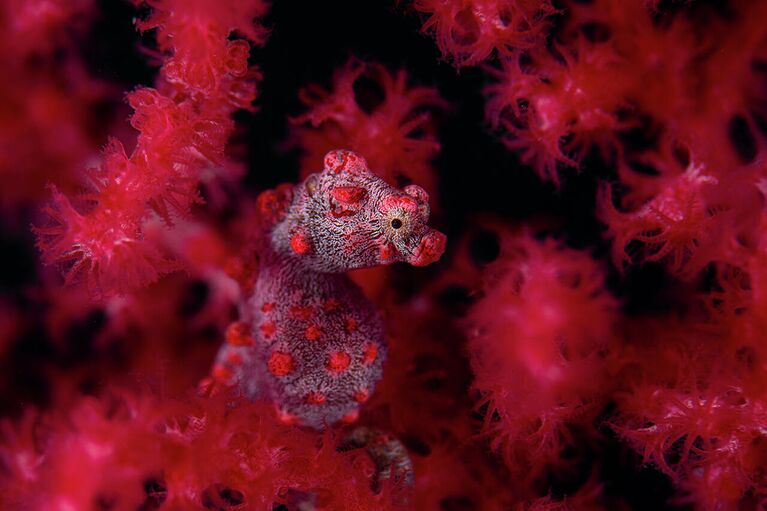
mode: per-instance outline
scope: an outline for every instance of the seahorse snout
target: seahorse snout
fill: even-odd
[[[420,242],[410,258],[408,258],[408,262],[414,266],[420,267],[428,265],[435,262],[440,259],[445,250],[447,238],[443,233],[433,229],[429,229],[427,233],[422,237]]]

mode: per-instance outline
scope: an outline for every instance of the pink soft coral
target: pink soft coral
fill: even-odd
[[[520,48],[528,48],[542,40],[547,17],[556,11],[549,0],[416,0],[412,3],[414,9],[429,16],[423,27],[425,32],[434,34],[438,45],[444,56],[451,58],[457,67],[478,64],[496,52],[501,55],[506,55]]]
[[[648,261],[668,260],[669,269],[673,272],[680,273],[684,271],[694,273],[701,268],[700,259],[708,260],[713,254],[701,255],[700,250],[711,238],[711,219],[714,212],[708,208],[704,198],[705,187],[717,184],[717,179],[705,173],[701,166],[691,163],[687,170],[675,179],[654,198],[632,213],[620,213],[612,203],[612,188],[607,184],[601,190],[599,198],[601,219],[608,225],[608,236],[614,238],[613,255],[616,265],[622,267],[622,263],[632,261],[625,249],[631,241],[641,242],[646,248],[641,260]]]
[[[200,200],[197,190],[202,171],[209,166],[223,167],[225,144],[233,128],[232,112],[241,108],[249,108],[255,97],[254,74],[248,71],[248,43],[240,39],[229,41],[228,37],[235,29],[257,44],[262,33],[251,26],[251,20],[264,11],[262,2],[255,0],[242,3],[212,2],[176,2],[168,0],[151,2],[156,13],[139,26],[144,29],[157,27],[159,48],[169,54],[160,72],[166,81],[159,81],[157,89],[141,88],[130,94],[127,99],[135,111],[130,123],[140,132],[137,143],[129,157],[119,142],[113,141],[107,146],[100,166],[90,172],[87,207],[79,207],[62,194],[54,190],[54,201],[47,211],[54,221],[53,225],[37,230],[39,246],[47,263],[67,264],[67,281],[82,279],[97,294],[121,293],[150,283],[176,266],[158,246],[147,240],[144,232],[148,223],[159,220],[171,227],[174,215],[188,215],[192,206]]]
[[[527,235],[504,240],[502,256],[488,270],[490,277],[483,298],[476,303],[470,315],[474,333],[468,346],[475,377],[474,386],[483,393],[488,404],[486,424],[496,436],[494,444],[502,448],[511,467],[515,472],[527,476],[540,470],[548,463],[556,463],[561,449],[567,441],[569,423],[588,424],[607,386],[604,370],[605,357],[611,344],[616,302],[604,289],[603,275],[598,266],[587,254],[563,247],[551,239],[541,242]]]
[[[615,71],[620,60],[609,46],[589,44],[579,37],[576,53],[561,47],[558,56],[544,49],[515,55],[503,61],[500,69],[490,69],[497,81],[484,90],[488,96],[487,115],[492,127],[503,130],[503,143],[511,149],[520,150],[523,162],[531,165],[542,179],[559,184],[558,164],[577,167],[579,159],[594,145],[600,148],[603,155],[608,156],[618,151],[618,142],[614,135],[623,125],[618,118],[618,110],[625,105],[625,83]],[[609,82],[603,79],[608,74],[615,76]]]
[[[414,182],[430,190],[436,188],[430,164],[440,147],[429,119],[431,115],[424,109],[446,106],[435,89],[422,86],[409,87],[404,69],[391,74],[383,65],[363,63],[353,59],[334,74],[332,91],[326,91],[317,86],[311,86],[301,91],[301,99],[309,111],[293,121],[301,126],[297,131],[297,138],[304,151],[301,167],[304,175],[321,168],[324,155],[332,149],[347,148],[363,154],[377,174],[389,183],[401,186]],[[383,96],[379,104],[367,105],[359,101],[355,93],[355,84],[363,78],[369,79],[381,89]]]
[[[685,495],[683,499],[696,504],[696,510],[734,509],[746,494],[764,495],[765,481],[758,465],[764,458],[764,437],[763,426],[767,411],[763,386],[751,384],[762,379],[750,366],[755,362],[744,355],[739,339],[731,338],[696,324],[675,319],[660,321],[643,321],[630,326],[638,341],[624,357],[625,371],[619,378],[628,386],[625,391],[616,394],[618,410],[611,422],[612,428],[643,456],[644,461],[653,464],[672,479]]]
[[[118,509],[135,509],[162,505],[170,509],[205,509],[215,505],[242,506],[248,509],[270,509],[276,502],[295,506],[303,499],[320,507],[341,510],[390,509],[387,492],[374,495],[370,487],[373,464],[362,451],[336,452],[336,438],[329,434],[318,435],[279,424],[265,405],[238,403],[233,408],[222,395],[215,399],[197,399],[185,403],[117,390],[100,399],[84,398],[68,413],[29,416],[15,430],[6,424],[0,454],[3,463],[18,479],[0,478],[4,501],[8,505],[26,509],[89,509],[93,506],[111,506]]]

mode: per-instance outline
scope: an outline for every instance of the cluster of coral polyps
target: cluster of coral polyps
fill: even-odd
[[[376,63],[366,51],[286,93],[302,111],[279,111],[286,136],[273,145],[293,149],[294,180],[270,189],[254,176],[269,170],[246,164],[241,143],[249,120],[260,116],[256,82],[266,80],[253,63],[269,51],[269,24],[278,39],[303,11],[288,12],[259,0],[135,0],[146,61],[160,65],[154,85],[131,88],[125,96],[131,129],[120,122],[123,88],[94,73],[86,34],[103,6],[87,0],[9,0],[0,5],[0,59],[7,76],[0,84],[0,193],[2,248],[11,260],[0,298],[0,509],[72,511],[148,510],[636,510],[757,511],[767,504],[767,0],[416,0],[392,4],[328,5],[323,35],[344,31],[338,50],[348,56],[367,35],[339,19],[343,11],[372,13],[399,35],[421,21],[419,54],[428,55],[434,66],[411,70]],[[543,196],[548,205],[579,204],[579,227],[533,202]],[[468,168],[446,157],[489,149],[494,156]],[[504,201],[513,195],[531,214],[516,214]],[[389,50],[410,53],[392,37]]]

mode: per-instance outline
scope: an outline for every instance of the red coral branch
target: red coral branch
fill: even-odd
[[[472,65],[482,62],[494,53],[506,55],[520,48],[529,48],[542,41],[547,23],[546,18],[556,12],[550,0],[415,0],[412,5],[415,10],[429,16],[423,26],[423,31],[435,35],[439,49],[446,58],[451,58],[457,67]]]
[[[653,199],[632,213],[621,213],[613,206],[610,185],[602,187],[599,198],[602,220],[609,225],[608,236],[615,239],[613,246],[614,263],[619,267],[632,260],[625,248],[633,241],[639,241],[646,249],[642,256],[642,261],[668,261],[668,267],[672,272],[693,275],[707,262],[716,257],[716,247],[712,248],[709,242],[712,236],[710,228],[714,212],[705,203],[703,187],[717,185],[716,178],[703,173],[703,168],[692,163],[685,173],[678,177]]]
[[[303,499],[329,509],[347,510],[390,509],[388,491],[374,494],[369,484],[374,464],[360,449],[342,453],[336,450],[339,440],[329,433],[322,435],[278,424],[264,404],[234,403],[224,396],[211,399],[188,399],[183,402],[117,390],[100,398],[81,398],[68,413],[30,414],[15,428],[3,422],[0,443],[0,461],[19,478],[3,480],[3,503],[15,508],[36,509],[90,509],[97,506],[119,509],[209,509],[217,502],[249,509],[271,509],[274,504],[285,504],[293,508]]]
[[[625,91],[627,84],[616,71],[620,60],[608,46],[587,44],[579,37],[576,52],[561,47],[557,55],[542,49],[512,56],[502,61],[501,69],[487,68],[497,81],[484,89],[488,99],[486,111],[488,119],[494,129],[501,129],[503,142],[509,149],[520,150],[523,162],[532,166],[542,179],[552,181],[559,187],[558,164],[577,168],[579,159],[595,144],[606,158],[617,152],[619,145],[614,133],[626,127],[618,118],[618,110],[626,104]],[[604,75],[617,75],[605,84]]]
[[[46,263],[66,265],[65,273],[67,282],[82,281],[96,294],[122,293],[151,283],[161,275],[178,267],[178,263],[145,236],[146,225],[159,220],[172,228],[174,216],[188,216],[193,205],[201,201],[197,189],[204,169],[225,166],[225,144],[233,128],[232,114],[236,109],[250,108],[255,96],[256,71],[248,71],[248,42],[242,39],[229,40],[229,35],[236,30],[254,43],[261,42],[264,31],[253,26],[252,19],[264,13],[264,4],[259,0],[227,2],[157,0],[149,3],[156,11],[148,20],[138,23],[142,30],[157,28],[159,48],[168,55],[163,65],[157,88],[141,88],[128,95],[128,101],[135,111],[130,123],[140,133],[133,152],[128,156],[120,143],[114,140],[106,147],[100,166],[89,172],[90,191],[73,202],[54,189],[54,200],[46,210],[52,221],[50,226],[37,228],[38,244]],[[79,207],[82,201],[88,202],[88,207]]]

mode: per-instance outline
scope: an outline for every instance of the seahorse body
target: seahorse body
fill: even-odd
[[[404,261],[421,267],[438,260],[444,251],[446,236],[426,225],[429,215],[428,194],[421,188],[412,184],[398,191],[373,174],[362,157],[352,152],[340,150],[327,153],[323,170],[291,189],[284,186],[261,195],[258,202],[264,213],[272,216],[273,227],[267,231],[258,278],[248,305],[250,336],[234,336],[220,349],[213,376],[236,388],[249,398],[266,397],[276,403],[282,420],[320,429],[340,421],[353,422],[381,376],[386,347],[382,321],[374,307],[344,272],[348,270]]]

